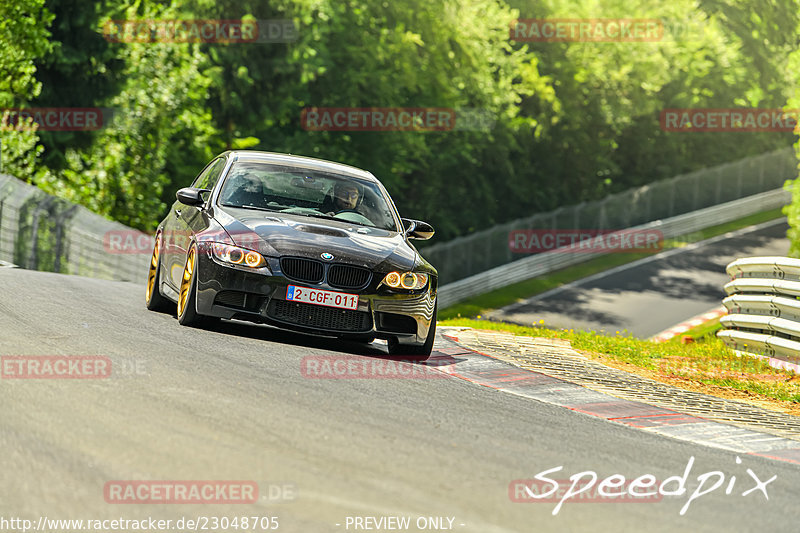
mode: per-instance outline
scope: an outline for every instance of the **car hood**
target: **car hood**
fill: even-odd
[[[412,269],[418,261],[416,251],[400,233],[350,223],[296,215],[284,215],[252,210],[226,207],[218,210],[214,215],[236,244],[245,248],[254,249],[269,257],[291,256],[320,259],[322,253],[333,254],[333,262],[351,264],[375,269],[386,263],[388,268]]]

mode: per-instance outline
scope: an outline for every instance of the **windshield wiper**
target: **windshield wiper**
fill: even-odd
[[[269,212],[280,212],[277,210],[271,209],[257,206],[243,205],[221,204],[224,207],[228,207],[248,209],[264,211]]]
[[[353,224],[365,227],[373,228],[377,226],[347,220],[324,214],[305,214],[304,216],[320,218],[328,219],[337,221],[343,223],[349,224]]]
[[[340,221],[341,222],[347,222],[329,215],[320,213],[320,214],[307,213],[305,214],[301,214],[301,216],[313,217],[317,218],[321,218]]]

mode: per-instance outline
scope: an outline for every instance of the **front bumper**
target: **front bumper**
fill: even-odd
[[[433,319],[436,299],[436,280],[433,276],[425,291],[415,294],[402,293],[377,288],[376,274],[365,290],[351,291],[331,287],[325,283],[308,284],[291,280],[282,275],[278,259],[268,258],[271,274],[249,272],[225,266],[212,259],[207,253],[199,253],[197,268],[197,312],[202,315],[264,323],[283,328],[338,337],[395,338],[406,344],[421,344],[425,342]],[[286,300],[287,285],[312,288],[359,295],[357,310],[348,310]]]

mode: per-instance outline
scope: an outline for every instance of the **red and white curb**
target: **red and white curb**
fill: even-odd
[[[655,342],[665,342],[691,329],[727,314],[727,308],[720,306],[713,310],[703,313],[659,333],[648,339]]]
[[[457,335],[443,334],[444,338],[453,342],[446,347],[437,347],[426,365],[457,378],[507,393],[536,400],[648,432],[711,447],[793,463],[800,464],[800,441],[789,439],[725,424],[639,402],[622,399],[538,372],[523,369],[495,359],[488,355],[459,346]]]

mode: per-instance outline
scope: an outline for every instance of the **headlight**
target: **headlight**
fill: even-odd
[[[383,279],[382,283],[392,288],[412,290],[421,289],[427,285],[428,281],[428,275],[419,273],[409,272],[391,272]]]
[[[213,243],[211,247],[214,257],[221,262],[233,265],[256,269],[266,267],[267,263],[265,259],[260,253],[250,250],[220,243]]]

